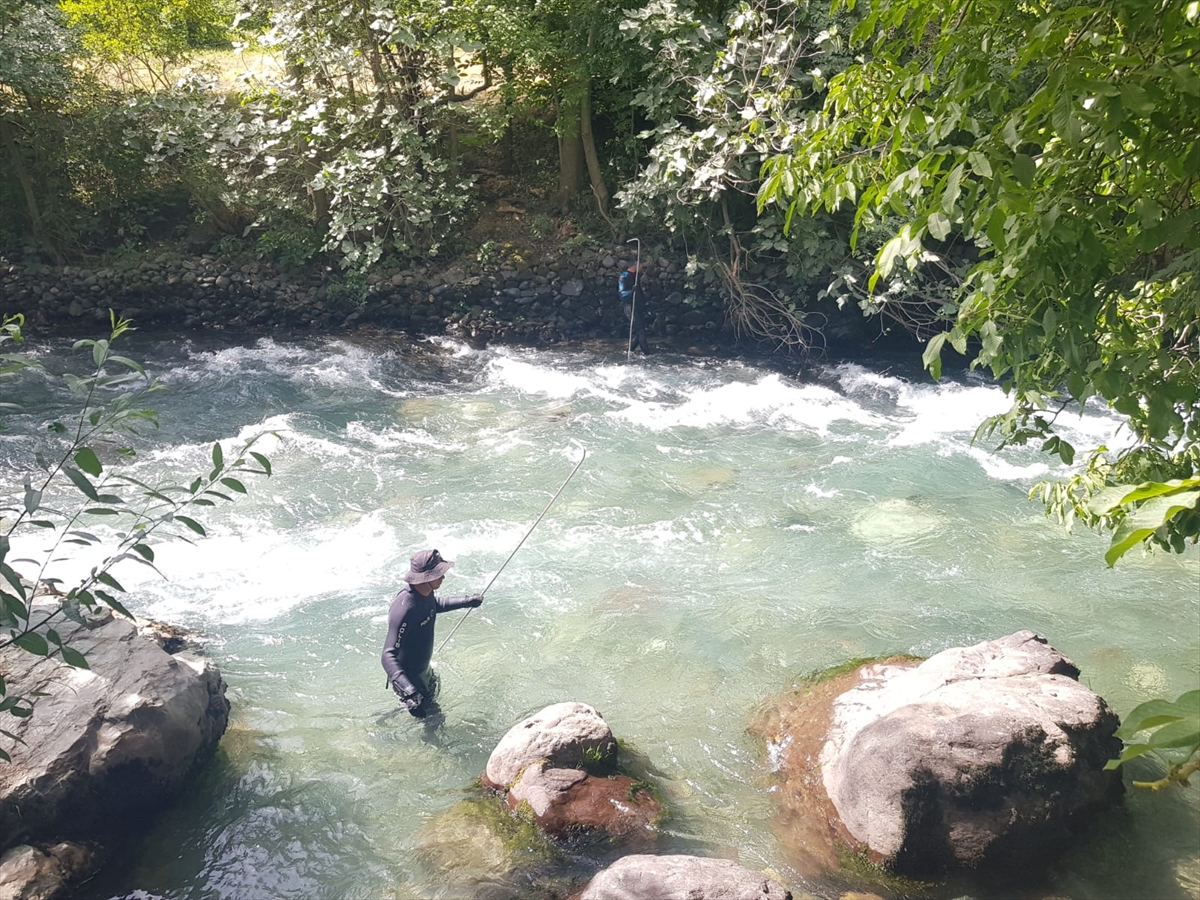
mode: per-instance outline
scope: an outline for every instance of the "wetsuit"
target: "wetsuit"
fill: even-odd
[[[649,354],[651,350],[645,335],[640,304],[636,301],[641,300],[641,292],[638,286],[637,273],[625,270],[619,275],[619,296],[622,302],[626,319],[632,323],[632,347],[640,347],[643,353]]]
[[[408,708],[411,714],[420,719],[440,711],[433,696],[436,686],[428,670],[433,653],[436,614],[480,605],[481,598],[461,597],[438,599],[434,593],[424,597],[409,584],[397,594],[389,610],[387,634],[381,660],[391,686],[403,701],[419,694],[421,702]]]

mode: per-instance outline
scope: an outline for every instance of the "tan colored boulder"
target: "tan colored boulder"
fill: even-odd
[[[785,844],[832,864],[840,846],[867,853],[869,858],[898,873],[929,877],[951,869],[1038,868],[1070,843],[1081,824],[1121,794],[1121,778],[1103,767],[1121,748],[1113,733],[1120,722],[1104,701],[1077,681],[1078,667],[1038,635],[1026,631],[969,647],[948,649],[923,662],[899,661],[864,665],[842,681],[818,685],[803,695],[784,699],[759,725],[782,781],[779,828]]]
[[[490,755],[483,778],[485,786],[500,790],[507,789],[520,775],[525,768],[544,759],[557,768],[582,768],[615,759],[617,746],[611,730],[597,710],[585,704],[576,702],[562,702],[547,707],[514,726],[504,736]]]
[[[63,842],[43,849],[27,845],[18,845],[0,854],[0,900],[59,900],[70,896],[74,885],[93,874],[97,865],[97,858],[92,849],[84,845]]]

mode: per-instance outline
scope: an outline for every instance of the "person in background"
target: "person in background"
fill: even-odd
[[[635,263],[621,272],[618,282],[618,289],[625,316],[631,327],[632,336],[630,345],[631,349],[637,347],[645,354],[650,354],[652,350],[645,336],[642,314],[642,306],[643,296],[638,283],[639,266]]]
[[[434,649],[435,620],[438,613],[481,606],[483,594],[462,597],[439,599],[434,592],[442,585],[446,573],[455,563],[451,560],[443,559],[437,550],[421,550],[411,556],[409,572],[403,577],[407,584],[395,597],[389,610],[387,634],[381,660],[391,686],[410,715],[425,721],[427,728],[437,728],[445,719],[436,699],[438,684],[430,665]]]

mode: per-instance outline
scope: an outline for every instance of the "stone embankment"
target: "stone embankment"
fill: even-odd
[[[0,313],[23,313],[30,323],[48,329],[78,331],[96,321],[107,323],[110,309],[147,327],[309,329],[331,332],[368,323],[423,334],[450,332],[468,339],[543,344],[565,339],[621,336],[627,326],[616,292],[620,269],[635,261],[627,246],[584,248],[538,258],[509,249],[490,261],[471,260],[443,267],[427,265],[404,269],[381,269],[362,278],[348,278],[322,267],[289,274],[267,262],[239,260],[208,255],[192,257],[173,252],[151,253],[123,264],[51,267],[38,263],[0,259]],[[686,276],[679,261],[645,255],[641,270],[646,326],[652,339],[721,343],[733,337],[719,289]]]

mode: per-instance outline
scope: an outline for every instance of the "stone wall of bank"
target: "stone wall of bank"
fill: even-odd
[[[24,313],[29,324],[53,331],[83,332],[108,323],[109,308],[145,327],[269,329],[308,329],[330,333],[368,323],[418,334],[451,333],[471,339],[545,344],[570,339],[624,336],[627,326],[617,295],[618,272],[634,260],[625,245],[582,249],[529,261],[515,250],[494,261],[380,270],[353,284],[325,268],[290,274],[267,262],[153,251],[123,265],[55,267],[0,258],[0,313]],[[642,257],[645,320],[651,339],[724,344],[734,338],[720,290],[685,276],[681,263],[666,257]]]

